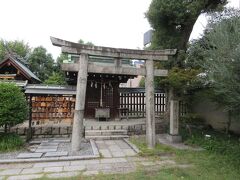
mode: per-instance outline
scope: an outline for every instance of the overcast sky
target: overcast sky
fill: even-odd
[[[144,15],[148,8],[152,0],[0,0],[0,15],[1,19],[0,26],[0,38],[6,40],[23,40],[29,43],[30,47],[44,46],[53,56],[55,59],[60,53],[60,48],[52,45],[50,41],[50,36],[52,36],[71,41],[76,42],[80,39],[93,42],[96,45],[123,48],[143,48],[143,34],[150,29],[150,25]],[[197,38],[206,24],[205,16],[202,16],[196,25],[192,34],[192,38]],[[239,7],[239,0],[230,0],[230,6]]]

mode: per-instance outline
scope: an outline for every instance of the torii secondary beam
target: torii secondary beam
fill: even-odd
[[[128,67],[114,66],[110,66],[96,65],[89,63],[88,68],[88,72],[91,73],[97,73],[110,74],[114,74],[133,75],[137,75],[146,76],[146,69],[144,68],[134,68]],[[76,72],[78,72],[80,67],[79,67],[77,63],[70,63],[68,64],[62,64],[61,66],[63,71]],[[156,69],[154,69],[154,76],[167,76],[168,74],[168,70]]]

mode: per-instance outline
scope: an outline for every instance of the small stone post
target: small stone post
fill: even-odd
[[[155,107],[154,100],[154,62],[152,59],[144,61],[146,62],[146,76],[145,80],[146,98],[146,139],[148,148],[153,148],[155,145],[155,112],[154,105]]]
[[[181,136],[179,134],[179,101],[177,100],[170,100],[170,133],[167,137],[167,139],[171,142],[181,142],[182,140]]]
[[[73,152],[81,150],[80,149],[80,147],[81,141],[83,137],[83,132],[84,128],[83,121],[84,116],[85,100],[87,83],[88,67],[88,55],[86,54],[81,54],[78,62],[79,68],[77,82],[76,97],[75,108],[73,124],[72,137],[71,145],[72,149]]]

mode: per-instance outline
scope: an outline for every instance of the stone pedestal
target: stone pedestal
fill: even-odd
[[[168,134],[166,137],[166,139],[170,142],[174,143],[178,143],[182,142],[182,137],[179,135],[174,135]]]
[[[181,142],[182,140],[181,136],[179,134],[179,101],[177,100],[171,100],[170,103],[170,133],[167,137],[167,139],[171,142]]]

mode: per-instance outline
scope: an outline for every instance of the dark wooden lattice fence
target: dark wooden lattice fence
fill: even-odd
[[[119,89],[120,99],[120,108],[124,108],[128,109],[129,113],[129,117],[145,117],[146,110],[145,93],[145,89],[143,88],[121,88]],[[166,109],[166,99],[164,91],[160,89],[156,89],[155,92],[155,115],[158,116],[162,116]],[[186,104],[182,101],[181,100],[179,104],[180,112],[180,116],[184,116],[187,112],[187,108]],[[126,112],[123,111],[121,115],[122,117],[126,116]]]
[[[145,93],[145,89],[143,88],[120,88],[119,92],[120,96],[120,108],[124,108],[128,109],[129,113],[129,117],[145,117],[146,109]],[[165,93],[161,90],[155,90],[155,115],[158,116],[162,115],[164,113],[165,109]],[[121,116],[126,116],[126,112],[122,112]]]

